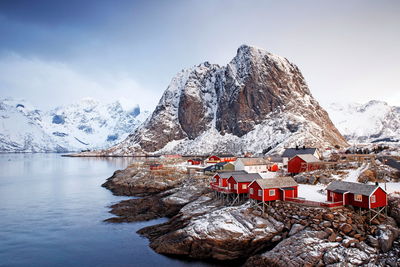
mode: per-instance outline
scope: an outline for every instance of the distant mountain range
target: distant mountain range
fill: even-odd
[[[255,47],[244,45],[237,50],[236,55],[228,65],[222,66],[206,62],[194,67],[182,71],[175,76],[161,98],[152,115],[123,142],[102,152],[103,154],[124,155],[139,153],[153,153],[157,154],[168,153],[195,154],[226,153],[242,154],[247,153],[280,152],[287,146],[302,145],[322,147],[347,146],[346,141],[331,121],[327,113],[313,97],[298,67],[284,58]]]
[[[56,108],[49,111],[40,111],[24,101],[12,99],[0,99],[0,152],[56,152],[79,151],[89,149],[99,149],[108,147],[124,140],[129,134],[133,132],[140,123],[145,120],[149,113],[147,112],[141,112],[139,106],[129,111],[124,110],[119,102],[115,102],[110,104],[103,104],[98,101],[91,99],[84,99],[77,103]]]
[[[333,103],[326,108],[333,122],[338,129],[350,143],[359,143],[396,142],[400,142],[400,107],[388,105],[386,102],[373,100],[365,104],[358,104],[354,103],[348,104]]]

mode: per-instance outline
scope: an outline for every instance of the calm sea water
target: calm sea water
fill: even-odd
[[[107,159],[85,158],[67,158],[57,154],[0,154],[0,266],[160,266],[205,266],[205,263],[182,261],[157,254],[149,248],[147,239],[141,237],[135,232],[140,228],[165,221],[165,219],[137,223],[115,224],[104,223],[103,220],[111,217],[108,206],[112,204],[127,198],[114,196],[107,190],[100,186],[115,170],[124,168],[136,159],[130,158],[113,158]]]

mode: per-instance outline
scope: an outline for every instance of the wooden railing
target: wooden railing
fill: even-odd
[[[233,191],[228,187],[221,187],[218,185],[211,183],[210,184],[211,189],[217,191],[227,193],[232,193]]]
[[[297,203],[309,206],[324,207],[332,208],[333,207],[338,207],[343,206],[343,202],[342,201],[338,202],[321,202],[308,200],[300,198],[286,198],[285,201]]]

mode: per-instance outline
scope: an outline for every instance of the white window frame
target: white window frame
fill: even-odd
[[[361,202],[363,201],[362,195],[360,194],[354,194],[354,201]],[[361,196],[359,200],[357,197],[359,196]]]
[[[330,192],[330,195],[332,199],[334,199],[335,193],[334,192]]]
[[[254,194],[254,189],[252,188],[250,188],[250,194]]]
[[[237,186],[238,186],[236,182],[234,185],[234,189],[237,190]]]
[[[262,190],[258,190],[258,196],[260,196],[261,198],[262,194]]]
[[[247,184],[243,184],[242,187],[242,189],[247,189]]]
[[[276,194],[276,193],[275,189],[270,189],[269,192],[269,196],[275,196]]]
[[[371,203],[376,203],[376,197],[377,196],[373,195],[371,197]]]

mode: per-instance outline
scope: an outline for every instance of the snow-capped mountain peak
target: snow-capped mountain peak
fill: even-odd
[[[312,96],[302,75],[297,67],[284,58],[254,47],[243,45],[238,49],[235,57],[225,67],[206,62],[179,72],[172,80],[149,119],[123,142],[104,152],[108,154],[129,154],[137,152],[159,153],[206,154],[217,152],[242,154],[246,152],[260,153],[267,150],[280,150],[286,145],[301,144],[322,146],[347,145],[343,138],[333,125],[326,113]]]

